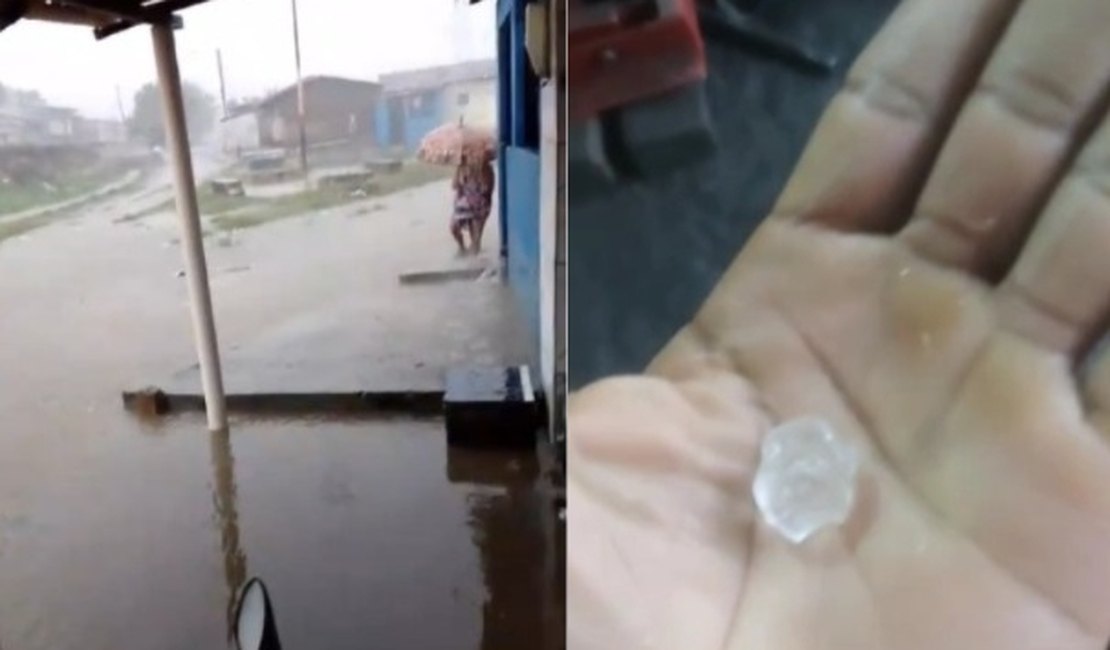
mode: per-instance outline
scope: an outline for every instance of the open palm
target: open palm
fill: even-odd
[[[569,637],[571,650],[610,649],[1105,648],[1110,623],[1110,350],[1099,350],[1110,312],[1110,4],[1104,0],[906,0],[854,67],[845,89],[831,104],[780,201],[695,318],[656,359],[646,375],[607,380],[572,397],[569,414]],[[795,547],[761,523],[749,495],[761,438],[771,424],[802,415],[823,416],[865,456],[850,521]]]

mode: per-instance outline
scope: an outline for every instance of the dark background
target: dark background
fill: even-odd
[[[763,0],[755,15],[776,29],[817,50],[834,54],[841,60],[835,73],[824,77],[803,74],[782,63],[708,41],[710,75],[706,89],[719,145],[715,157],[644,183],[628,184],[609,194],[576,199],[573,175],[570,179],[569,241],[569,379],[572,389],[610,374],[640,371],[677,330],[690,319],[751,232],[765,216],[792,169],[825,105],[839,86],[848,67],[895,6],[898,0]]]

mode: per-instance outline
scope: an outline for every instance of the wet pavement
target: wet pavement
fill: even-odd
[[[193,350],[174,222],[170,216],[113,224],[135,201],[115,199],[75,217],[0,244],[0,414],[0,646],[5,650],[226,648],[229,595],[247,575],[263,575],[270,586],[286,648],[557,648],[562,646],[559,534],[531,456],[480,456],[447,450],[441,420],[236,420],[228,437],[208,433],[199,414],[145,422],[122,411],[118,392],[126,386],[168,375],[192,364]],[[402,288],[396,275],[409,269],[455,263],[446,227],[447,184],[439,183],[353,206],[208,240],[217,320],[226,356],[305,358],[319,351],[337,364],[354,359],[362,372],[411,373],[415,380],[429,380],[449,365],[473,359],[510,362],[520,358],[514,332],[506,331],[503,288],[498,282]]]

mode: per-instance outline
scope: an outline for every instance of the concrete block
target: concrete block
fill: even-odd
[[[444,407],[448,445],[475,448],[534,448],[542,416],[528,366],[507,367],[467,367],[450,369],[447,374]]]

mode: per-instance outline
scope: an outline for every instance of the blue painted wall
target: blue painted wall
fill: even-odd
[[[524,3],[515,3],[506,20],[511,46],[509,54],[509,68],[511,92],[510,103],[510,109],[513,119],[510,125],[510,139],[511,143],[518,146],[523,145],[524,137],[526,90],[523,86],[524,68],[529,65],[524,47],[525,37],[523,8],[515,5]]]
[[[405,96],[401,104],[402,115],[400,121],[402,132],[400,139],[406,152],[413,153],[417,150],[422,139],[427,133],[444,123],[446,114],[446,97],[443,89],[432,89],[421,94],[420,108],[415,107],[411,96]],[[390,112],[394,105],[386,95],[378,105],[373,115],[376,140],[382,147],[389,147],[396,139],[391,131],[392,123]]]
[[[411,100],[405,102],[404,139],[406,150],[413,153],[419,146],[421,140],[429,132],[443,123],[444,119],[444,93],[442,88],[421,93],[421,104],[418,108],[414,106]]]
[[[510,146],[505,149],[505,158],[509,176],[506,184],[506,199],[509,206],[509,227],[506,237],[510,253],[507,261],[508,281],[513,289],[529,332],[533,349],[538,354],[540,342],[540,274],[539,261],[540,243],[539,220],[540,170],[539,154],[524,148]]]
[[[390,129],[389,111],[388,102],[383,97],[374,110],[373,117],[375,136],[375,141],[379,147],[386,148],[392,144]]]
[[[540,268],[539,206],[540,188],[539,136],[539,85],[531,70],[525,47],[524,0],[498,0],[498,103],[500,154],[498,163],[502,234],[502,254],[505,259],[508,279],[531,335],[533,356],[539,360],[540,330]]]

